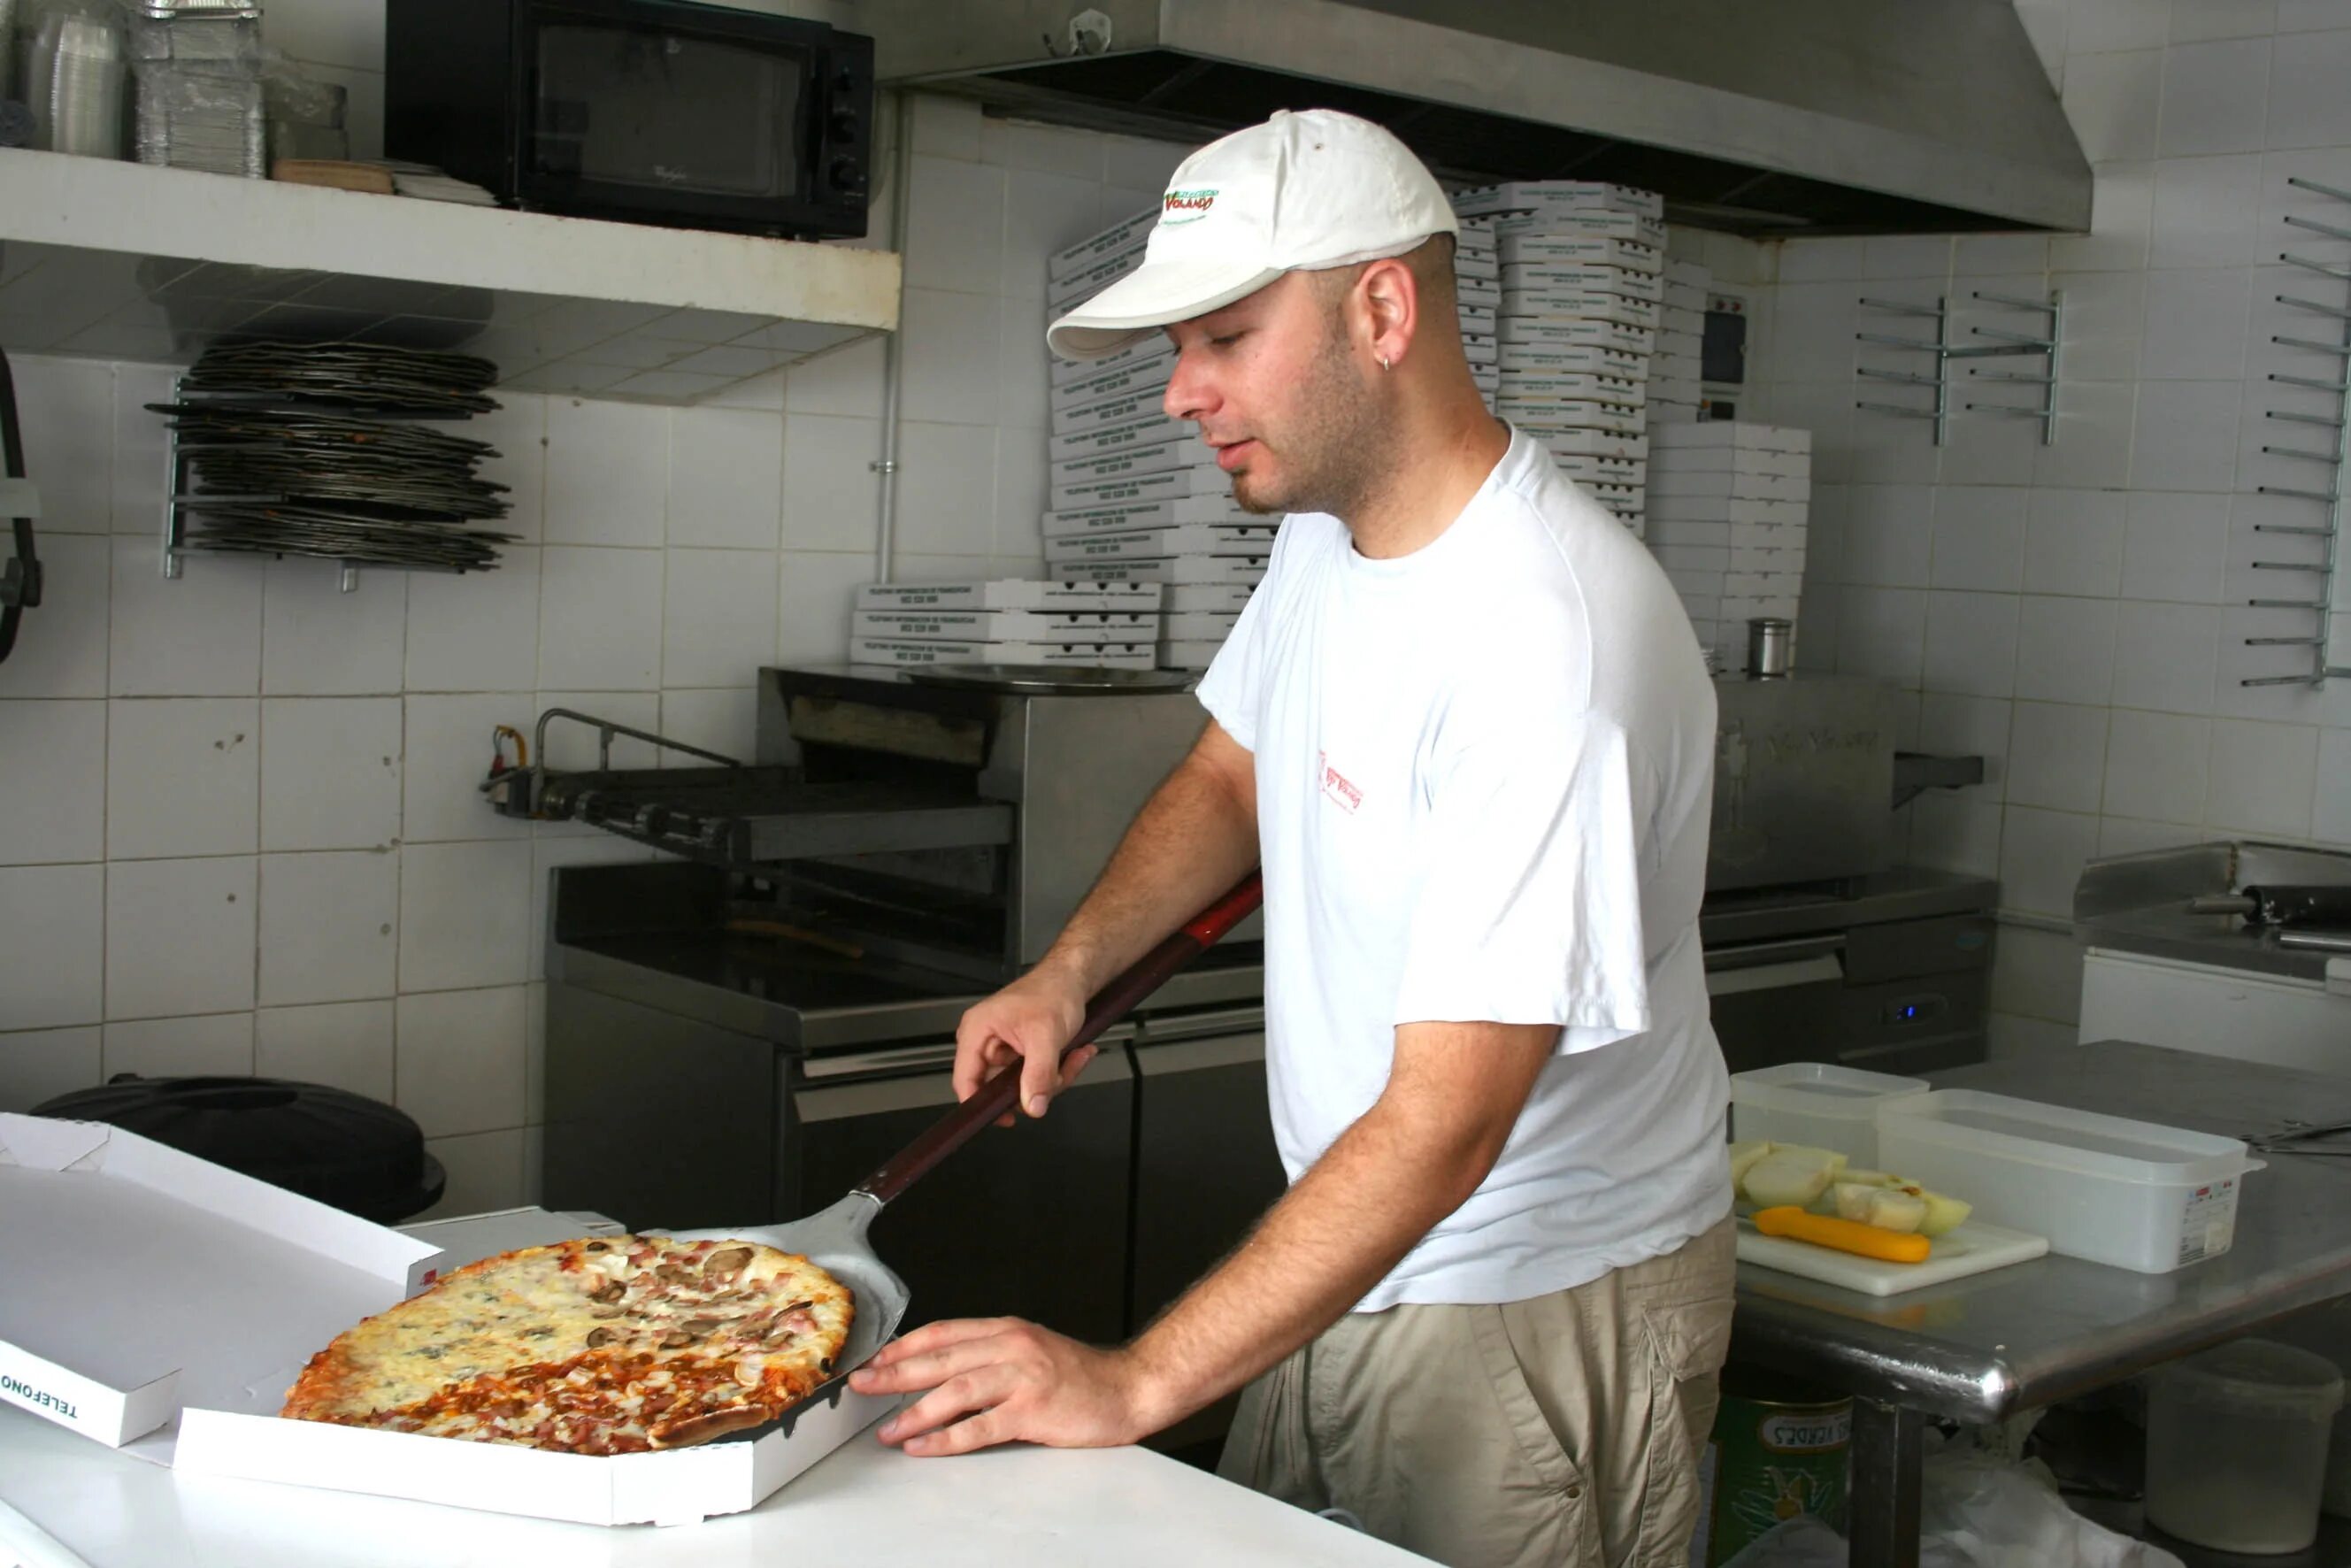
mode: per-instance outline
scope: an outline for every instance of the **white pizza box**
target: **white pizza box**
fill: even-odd
[[[1763,450],[1750,447],[1675,445],[1660,453],[1661,466],[1669,466],[1677,472],[1692,474],[1750,475],[1806,479],[1811,475],[1811,460],[1809,452]]]
[[[1711,421],[1679,432],[1668,445],[1678,447],[1737,447],[1755,450],[1808,454],[1811,450],[1811,432],[1802,429],[1765,424],[1750,421]]]
[[[1068,564],[1058,569],[1065,575],[1111,582],[1156,583],[1169,586],[1254,584],[1263,580],[1270,557],[1265,556],[1199,555],[1145,559],[1100,559]]]
[[[1129,500],[1161,499],[1230,489],[1230,478],[1216,466],[1214,451],[1196,439],[1186,438],[1148,447],[1131,448],[1108,455],[1094,455],[1048,464],[1050,510],[1071,510]],[[1144,483],[1145,476],[1173,476],[1152,483]]]
[[[434,1246],[107,1124],[0,1113],[0,1231],[7,1260],[0,1269],[0,1398],[107,1445],[169,1464],[177,1433],[169,1425],[189,1406],[235,1402],[256,1387],[274,1410],[307,1357],[354,1322],[423,1287],[439,1250]]]
[[[1048,461],[1061,463],[1181,442],[1189,433],[1189,422],[1171,417],[1155,407],[1149,413],[1108,424],[1074,433],[1051,436],[1049,441]]]
[[[1655,350],[1655,333],[1651,329],[1604,320],[1502,316],[1497,333],[1502,345],[1521,344],[1552,347],[1580,345],[1596,345],[1618,349],[1646,357]]]
[[[1699,418],[1699,409],[1697,402],[1672,398],[1653,397],[1650,403],[1650,421],[1652,428],[1666,424],[1693,423]]]
[[[1046,536],[1079,534],[1091,531],[1121,532],[1170,526],[1179,520],[1175,512],[1176,506],[1192,504],[1192,497],[1179,497],[1145,501],[1129,501],[1040,513],[1040,529]]]
[[[1047,302],[1050,312],[1060,314],[1140,267],[1145,256],[1144,247],[1137,246],[1104,257],[1058,278],[1048,278]]]
[[[1663,261],[1662,248],[1632,240],[1595,236],[1551,235],[1545,218],[1531,215],[1503,219],[1496,227],[1505,238],[1543,233],[1552,241],[1549,255],[1553,261],[1605,266],[1654,277],[1661,275]],[[1507,279],[1510,264],[1505,261],[1504,273]]]
[[[1061,280],[1144,246],[1161,213],[1161,207],[1155,204],[1088,238],[1059,251],[1047,259],[1048,280]]]
[[[1639,275],[1570,258],[1553,260],[1536,257],[1516,262],[1505,260],[1499,283],[1505,297],[1531,292],[1567,293],[1604,297],[1638,313],[1640,325],[1657,326],[1663,309],[1654,290],[1636,285]]]
[[[1500,268],[1499,281],[1508,288],[1513,269],[1535,265],[1564,280],[1558,285],[1640,298],[1654,305],[1664,301],[1664,280],[1655,273],[1633,270],[1604,261],[1590,260],[1581,254],[1583,247],[1573,239],[1558,239],[1547,235],[1517,235],[1504,241],[1499,256]]]
[[[1659,542],[1688,545],[1750,546],[1802,551],[1806,540],[1806,526],[1802,523],[1738,522],[1718,519],[1691,519],[1670,516],[1655,516],[1652,537]]]
[[[1581,486],[1586,494],[1607,508],[1621,514],[1642,511],[1644,507],[1644,495],[1642,487],[1593,482],[1583,482]]]
[[[1655,346],[1656,353],[1678,358],[1703,357],[1703,333],[1700,328],[1661,329],[1657,336]]]
[[[1090,360],[1067,360],[1055,356],[1049,356],[1049,379],[1051,387],[1059,388],[1092,379],[1116,370],[1137,368],[1160,359],[1173,360],[1174,345],[1162,334],[1153,334],[1111,354]]]
[[[1158,612],[1051,613],[1033,611],[927,612],[862,611],[852,613],[852,637],[889,640],[1077,643],[1102,644],[1145,641],[1157,633]]]
[[[1513,247],[1533,242],[1599,238],[1632,241],[1661,251],[1668,240],[1665,224],[1653,217],[1620,210],[1586,210],[1541,213],[1502,220],[1495,225],[1499,250],[1506,267],[1513,258]]]
[[[1652,550],[1661,565],[1672,571],[1706,571],[1724,573],[1726,588],[1729,573],[1772,573],[1802,575],[1802,549],[1787,549],[1753,546],[1672,544],[1651,538]]]
[[[1161,340],[1163,353],[1147,359],[1119,364],[1050,388],[1049,405],[1054,417],[1115,397],[1146,392],[1155,397],[1163,397],[1176,362],[1172,345]]]
[[[1531,431],[1561,431],[1570,429],[1592,429],[1624,436],[1639,436],[1645,428],[1646,413],[1642,408],[1585,400],[1516,398],[1506,387],[1495,402],[1496,412],[1514,424]]]
[[[1054,409],[1050,415],[1050,433],[1054,436],[1072,435],[1110,426],[1124,424],[1154,417],[1164,417],[1165,381],[1153,384],[1132,386],[1085,404]]]
[[[852,664],[899,666],[991,664],[1038,665],[1152,669],[1154,646],[1148,642],[1101,644],[970,641],[929,641],[852,637],[848,654]]]
[[[1457,214],[1464,218],[1527,212],[1622,211],[1661,219],[1664,201],[1657,193],[1604,182],[1550,180],[1509,182],[1457,192],[1452,200]]]
[[[1204,612],[1224,612],[1238,616],[1254,590],[1254,583],[1210,584],[1202,583],[1166,587],[1165,605],[1167,615]]]
[[[1249,523],[1278,526],[1280,517],[1245,509],[1228,489],[1220,492],[1179,498],[1169,503],[1173,521],[1176,523]]]
[[[1668,271],[1663,279],[1662,301],[1669,309],[1685,310],[1702,316],[1705,310],[1708,292],[1706,285],[1677,282],[1671,274],[1673,264],[1669,264]]]
[[[1562,474],[1579,482],[1597,482],[1645,486],[1648,467],[1647,462],[1611,456],[1553,454],[1554,464]]]
[[[1582,372],[1544,373],[1516,367],[1499,372],[1499,390],[1510,396],[1526,400],[1565,399],[1586,400],[1634,407],[1646,401],[1644,382],[1639,378]]]
[[[1491,252],[1496,243],[1492,215],[1479,215],[1460,212],[1456,202],[1458,225],[1456,242],[1460,250]]]
[[[1742,471],[1693,471],[1662,460],[1658,465],[1656,492],[1661,495],[1747,498],[1808,502],[1811,486],[1809,474],[1779,475]]]
[[[1633,328],[1653,329],[1656,325],[1655,305],[1628,297],[1600,292],[1537,287],[1511,287],[1506,284],[1499,312],[1519,319],[1532,319],[1608,321]]]
[[[1703,380],[1703,361],[1701,356],[1677,353],[1674,354],[1660,353],[1652,357],[1652,372],[1660,376],[1675,376],[1695,381]]]
[[[1583,455],[1616,457],[1641,460],[1649,457],[1649,445],[1646,435],[1630,436],[1593,429],[1574,429],[1562,431],[1531,431],[1539,442],[1556,457]]]
[[[1681,260],[1671,260],[1667,264],[1666,276],[1669,283],[1704,289],[1710,288],[1713,278],[1710,267],[1704,264]]]
[[[979,581],[873,584],[860,588],[855,602],[859,610],[1040,611],[1056,613],[1095,610],[1149,613],[1158,609],[1160,595],[1155,587],[1062,580],[1007,580]]]
[[[1229,633],[1238,618],[1238,612],[1173,612],[1165,616],[1160,634],[1162,641],[1203,641],[1220,642]]]
[[[1165,528],[1115,534],[1045,538],[1044,551],[1049,567],[1071,562],[1200,556],[1262,556],[1270,553],[1279,525],[1263,521],[1239,524],[1185,524]]]
[[[1498,277],[1468,277],[1456,276],[1457,302],[1461,305],[1491,308],[1499,304],[1500,286]]]
[[[1493,335],[1464,333],[1462,342],[1465,358],[1473,367],[1497,364],[1499,351],[1498,339]]]
[[[1646,375],[1649,361],[1639,353],[1603,344],[1589,343],[1559,345],[1511,344],[1502,346],[1497,367],[1505,373],[1515,371],[1532,373],[1593,373],[1637,380]]]
[[[1690,497],[1653,494],[1651,504],[1652,514],[1662,518],[1698,521],[1713,520],[1736,523],[1802,524],[1807,520],[1808,507],[1802,502],[1748,499],[1738,497]]]
[[[1694,416],[1700,392],[1700,384],[1694,380],[1654,376],[1648,384],[1647,390],[1650,402],[1676,404],[1689,409]]]
[[[1497,309],[1490,306],[1478,306],[1463,303],[1458,307],[1458,320],[1460,330],[1465,334],[1489,336],[1495,332],[1497,322]]]
[[[840,1382],[758,1437],[661,1453],[596,1457],[285,1419],[274,1415],[282,1389],[257,1409],[192,1408],[185,1413],[174,1468],[183,1471],[298,1484],[586,1523],[684,1523],[755,1506],[896,1406],[896,1401],[855,1394]],[[517,1248],[623,1230],[606,1217],[525,1207],[402,1228],[411,1238],[433,1246],[437,1272]]]
[[[1158,644],[1158,664],[1161,668],[1179,670],[1204,670],[1209,667],[1222,645],[1221,640],[1165,640]]]
[[[1494,253],[1489,249],[1482,252],[1457,251],[1455,268],[1458,287],[1464,282],[1490,283],[1499,277],[1499,262]]]

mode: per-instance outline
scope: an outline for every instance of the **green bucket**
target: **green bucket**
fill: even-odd
[[[1828,1389],[1740,1369],[1725,1369],[1722,1398],[1710,1441],[1701,1462],[1700,1519],[1689,1559],[1690,1568],[1719,1568],[1756,1539],[1788,1519],[1810,1515],[1842,1532],[1845,1529],[1852,1400]]]

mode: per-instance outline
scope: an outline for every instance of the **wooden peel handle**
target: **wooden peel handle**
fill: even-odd
[[[1153,993],[1174,974],[1215,944],[1260,905],[1263,892],[1259,875],[1255,872],[1120,975],[1092,998],[1081,1024],[1063,1049],[1062,1057],[1090,1043]],[[1017,1062],[999,1071],[883,1165],[856,1188],[886,1205],[984,1128],[1017,1107],[1022,1065]]]

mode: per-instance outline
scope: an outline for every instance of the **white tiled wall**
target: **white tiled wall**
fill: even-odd
[[[344,595],[331,564],[196,557],[177,582],[158,575],[160,420],[141,406],[165,395],[165,372],[148,366],[31,358],[15,361],[29,470],[46,499],[40,538],[49,587],[0,679],[0,1104],[15,1110],[114,1072],[268,1071],[391,1097],[418,1118],[452,1176],[448,1209],[521,1198],[537,1108],[544,883],[554,866],[637,853],[622,840],[497,818],[476,795],[496,722],[524,727],[559,703],[737,753],[750,745],[753,670],[763,662],[841,656],[852,587],[872,579],[883,353],[875,340],[742,390],[725,405],[673,409],[518,394],[473,429],[498,445],[524,542],[496,572],[462,578],[370,570]],[[919,110],[907,287],[900,576],[1034,570],[1044,493],[1043,256],[1153,202],[1182,149],[982,120],[973,106],[926,99]],[[364,86],[374,6],[283,0],[269,14],[275,41],[303,57],[342,61]],[[561,737],[558,758],[584,759],[577,734]]]
[[[2248,597],[2291,597],[2292,578],[2250,570],[2252,559],[2297,559],[2301,539],[2252,532],[2257,520],[2312,521],[2314,507],[2255,493],[2262,483],[2311,486],[2313,473],[2261,455],[2262,444],[2311,444],[2262,415],[2298,405],[2270,373],[2327,374],[2318,357],[2272,347],[2272,334],[2326,335],[2327,320],[2276,305],[2282,291],[2343,302],[2341,286],[2275,265],[2283,249],[2344,264],[2351,247],[2286,228],[2286,211],[2351,225],[2351,208],[2290,191],[2289,174],[2351,186],[2351,0],[2017,0],[2096,175],[2089,235],[1802,241],[1781,247],[1759,412],[1814,429],[1815,501],[1799,662],[1881,675],[1918,695],[1921,744],[1989,758],[1987,784],[1959,794],[1930,794],[1907,810],[1910,852],[1920,862],[2001,876],[2006,914],[1995,974],[1996,1050],[2068,1041],[2078,1013],[2079,956],[2063,925],[2085,857],[2232,835],[2351,846],[2351,681],[2326,688],[2241,686],[2245,674],[2292,670],[2300,651],[2245,648],[2246,636],[2304,631],[2310,619],[2248,609]],[[1939,451],[1923,424],[1855,410],[1855,366],[1884,361],[1853,333],[1909,326],[1856,308],[1856,297],[1952,300],[1959,325],[2024,326],[1968,298],[1979,287],[2022,295],[2063,288],[2067,310],[2057,442],[2043,448],[2032,422],[1959,413]],[[2351,658],[2351,580],[2337,583],[2337,659]],[[1952,401],[2021,401],[1964,382]]]

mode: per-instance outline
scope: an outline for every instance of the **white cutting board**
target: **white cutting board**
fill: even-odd
[[[1900,1263],[1864,1257],[1783,1237],[1765,1237],[1754,1229],[1748,1217],[1739,1218],[1736,1247],[1738,1259],[1874,1296],[1891,1296],[2040,1257],[2050,1249],[2047,1238],[1971,1219],[1932,1241],[1929,1258],[1919,1263]]]

